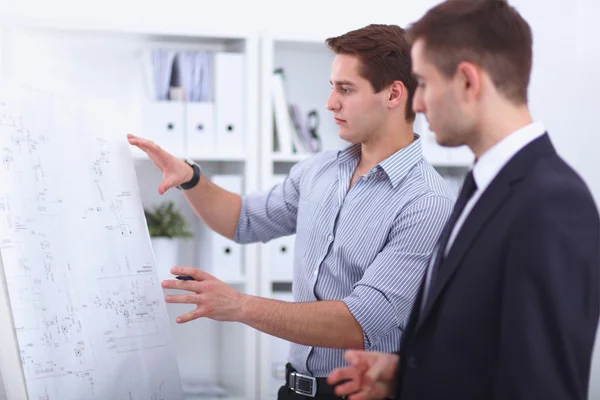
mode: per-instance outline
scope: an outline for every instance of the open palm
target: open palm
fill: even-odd
[[[175,157],[150,140],[128,134],[127,137],[130,144],[135,146],[145,152],[154,164],[163,174],[163,179],[158,188],[158,192],[162,195],[169,189],[179,185],[188,181],[192,178],[193,172],[189,165],[182,160]]]

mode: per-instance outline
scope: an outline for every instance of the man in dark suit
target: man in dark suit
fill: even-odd
[[[410,28],[413,68],[419,83],[413,103],[415,111],[424,113],[439,143],[445,146],[468,145],[475,154],[476,162],[466,178],[454,211],[440,237],[410,319],[404,331],[399,353],[389,354],[349,351],[345,357],[351,366],[336,370],[329,376],[329,384],[337,384],[336,393],[354,400],[390,397],[414,400],[458,399],[463,400],[510,400],[587,399],[592,350],[599,316],[600,220],[597,209],[585,183],[557,154],[542,124],[532,121],[527,105],[527,92],[532,60],[532,37],[530,27],[514,8],[500,0],[450,0],[436,6]]]

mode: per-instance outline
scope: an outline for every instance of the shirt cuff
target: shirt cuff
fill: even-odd
[[[399,326],[396,316],[396,312],[394,308],[383,293],[377,289],[369,286],[359,285],[355,289],[351,295],[342,300],[346,305],[363,330],[363,338],[365,351],[377,344],[381,338],[385,337],[395,326]]]
[[[237,243],[248,243],[252,241],[253,232],[250,228],[249,220],[248,215],[248,202],[246,196],[242,196],[242,202],[239,216],[236,228],[233,239]]]

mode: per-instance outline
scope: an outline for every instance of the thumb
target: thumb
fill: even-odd
[[[158,191],[161,195],[165,193],[166,191],[174,186],[174,183],[172,179],[167,177],[164,177],[158,188]]]
[[[354,350],[347,350],[344,355],[344,357],[345,361],[352,365],[356,364],[356,363],[360,362],[361,358],[359,352]]]

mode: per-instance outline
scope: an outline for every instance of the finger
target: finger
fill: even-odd
[[[195,319],[204,317],[205,316],[205,312],[203,308],[199,307],[198,306],[195,310],[188,313],[182,315],[176,318],[176,322],[179,323],[183,323],[191,321]]]
[[[360,383],[354,379],[349,381],[343,381],[339,384],[334,387],[334,392],[337,396],[341,397],[357,393],[360,391]]]
[[[148,140],[142,139],[134,139],[130,140],[131,144],[136,146],[146,153],[151,160],[157,167],[161,172],[165,172],[165,161],[168,154],[159,146],[153,142]]]
[[[355,379],[359,375],[354,367],[341,367],[343,368],[338,368],[331,372],[327,379],[327,383],[333,386],[334,385],[338,384],[342,381]]]
[[[145,143],[144,139],[138,138],[128,138],[128,140],[129,144],[137,147],[141,150],[147,153],[150,151],[147,145],[145,145]]]
[[[171,269],[171,273],[177,275],[187,275],[193,277],[196,281],[213,280],[218,280],[215,277],[195,267],[174,267]]]
[[[184,295],[171,295],[165,296],[165,300],[167,303],[188,304],[197,304],[201,301],[200,300],[199,296],[195,294],[188,294]]]
[[[139,145],[137,144],[143,145],[148,143],[152,143],[152,141],[139,136],[133,135],[135,134],[128,133],[127,136],[127,141],[129,141],[129,143]]]
[[[195,281],[191,281],[179,280],[170,279],[168,280],[163,280],[161,283],[161,287],[169,289],[185,290],[187,291],[199,293],[200,291],[199,282]]]
[[[349,350],[345,352],[344,357],[345,360],[352,365],[354,365],[361,364],[366,362],[366,359],[367,353],[363,351],[351,350]]]

